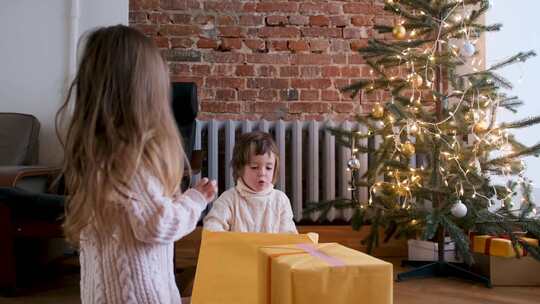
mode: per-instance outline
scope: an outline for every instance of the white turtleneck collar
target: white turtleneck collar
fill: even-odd
[[[241,177],[237,179],[236,188],[240,195],[247,199],[252,199],[259,198],[267,196],[274,190],[274,186],[272,185],[266,189],[262,191],[258,192],[256,192],[246,185]]]

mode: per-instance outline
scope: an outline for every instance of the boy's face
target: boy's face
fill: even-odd
[[[272,186],[272,182],[274,174],[276,159],[274,153],[269,153],[258,155],[251,154],[249,162],[244,166],[242,177],[245,184],[255,192],[260,192],[267,189]]]

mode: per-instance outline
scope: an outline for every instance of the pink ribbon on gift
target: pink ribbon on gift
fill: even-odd
[[[337,258],[328,255],[319,250],[314,246],[311,244],[297,244],[296,246],[301,249],[303,250],[310,255],[314,257],[316,257],[324,261],[330,265],[334,267],[341,267],[346,265],[343,261]]]

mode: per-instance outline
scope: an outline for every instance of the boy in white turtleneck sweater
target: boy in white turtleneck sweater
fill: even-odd
[[[277,146],[269,133],[262,132],[252,132],[241,135],[235,146],[231,165],[233,169],[233,175],[236,180],[236,186],[224,192],[214,203],[210,211],[204,220],[204,228],[211,231],[259,232],[272,233],[297,233],[293,218],[290,201],[284,193],[274,188],[274,183],[278,174],[279,156]]]

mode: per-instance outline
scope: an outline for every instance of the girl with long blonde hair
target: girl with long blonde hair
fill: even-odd
[[[65,102],[57,113],[57,131],[61,136],[65,154],[63,170],[68,194],[64,224],[66,239],[80,250],[81,274],[81,303],[180,303],[180,295],[174,279],[173,243],[194,229],[202,211],[217,192],[216,183],[205,178],[193,188],[181,194],[180,185],[184,172],[185,156],[178,131],[171,112],[168,71],[166,63],[152,41],[137,30],[121,25],[96,29],[87,36],[78,70]],[[63,124],[63,118],[68,116],[70,120]]]

